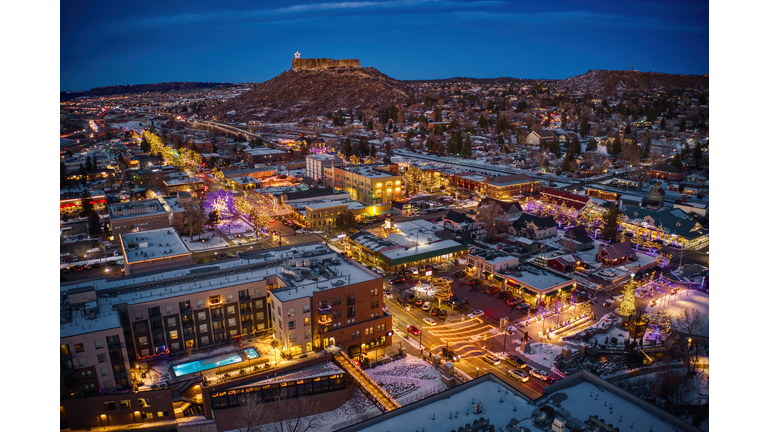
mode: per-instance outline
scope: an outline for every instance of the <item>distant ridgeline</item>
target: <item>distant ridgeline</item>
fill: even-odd
[[[294,58],[292,61],[292,70],[307,70],[342,67],[360,67],[360,61],[356,59],[343,59],[337,60],[325,58]]]

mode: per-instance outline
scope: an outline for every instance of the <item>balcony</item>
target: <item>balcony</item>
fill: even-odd
[[[212,316],[212,321],[215,322],[222,321],[224,319],[224,315],[222,314],[218,315],[216,315]]]
[[[225,332],[225,330],[222,326],[222,328],[216,329],[214,329],[213,333],[216,334],[220,334]]]
[[[162,316],[158,314],[156,315],[150,315],[150,321],[157,321],[161,320]]]
[[[110,343],[109,341],[107,344],[108,350],[112,351],[113,350],[119,350],[122,348],[120,342]]]
[[[243,326],[250,325],[253,323],[252,319],[248,318],[250,319],[244,319],[241,321],[241,325]]]
[[[189,320],[187,321],[183,321],[182,323],[182,327],[185,328],[190,328],[194,326],[194,322],[193,320]]]
[[[239,301],[242,302],[246,302],[250,301],[251,297],[250,294],[245,294],[247,295],[240,295],[239,297]]]
[[[332,318],[328,315],[322,315],[319,317],[318,324],[320,324],[322,326],[327,326],[332,324]]]
[[[240,312],[242,314],[248,314],[252,312],[252,311],[251,307],[244,307],[246,308],[241,307]]]

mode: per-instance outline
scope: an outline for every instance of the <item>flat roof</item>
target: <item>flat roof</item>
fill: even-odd
[[[467,250],[468,246],[456,242],[452,240],[445,240],[425,245],[421,245],[405,249],[405,248],[382,253],[382,256],[390,260],[393,265],[398,265],[430,258],[450,253]]]
[[[166,201],[161,198],[155,198],[146,200],[134,201],[112,204],[108,206],[110,219],[117,220],[125,218],[167,213],[171,213],[171,208],[167,205]]]
[[[541,291],[544,291],[557,285],[569,282],[575,281],[575,279],[569,279],[539,267],[532,266],[529,262],[525,264],[527,265],[518,267],[518,270],[523,276],[507,275],[507,277]],[[539,274],[532,273],[529,269],[532,269]]]
[[[302,368],[285,374],[279,374],[275,377],[268,378],[261,380],[238,386],[226,388],[229,390],[233,390],[243,388],[247,388],[259,385],[272,384],[319,377],[343,373],[346,372],[331,362],[326,362]],[[269,355],[270,353],[263,354],[261,355]]]
[[[159,229],[120,234],[120,239],[122,243],[125,256],[126,263],[130,263],[189,254],[190,251],[174,228],[161,228]]]

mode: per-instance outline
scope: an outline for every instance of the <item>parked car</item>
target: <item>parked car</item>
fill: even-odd
[[[507,372],[509,376],[514,378],[521,382],[526,382],[530,379],[528,373],[518,369],[511,369]]]
[[[493,294],[499,291],[501,289],[498,287],[494,286],[490,286],[484,291],[488,294]]]
[[[423,305],[424,301],[423,299],[417,298],[419,299],[415,299],[413,303],[415,306],[420,307]]]
[[[466,273],[463,271],[458,271],[454,273],[454,277],[462,277],[466,276]]]
[[[429,311],[431,307],[431,302],[427,301],[425,301],[422,306],[422,310],[427,311]]]
[[[424,322],[429,325],[432,326],[436,325],[436,321],[432,318],[431,317],[427,317],[423,319]]]
[[[462,298],[457,299],[455,303],[453,303],[457,306],[465,305],[468,304],[468,300],[466,297],[462,297]]]
[[[482,358],[484,361],[490,364],[495,366],[500,364],[500,362],[499,358],[491,354],[484,354]]]
[[[499,291],[498,298],[504,300],[505,300],[514,296],[513,295],[510,291],[501,291],[500,293]]]
[[[430,315],[434,316],[438,316],[440,309],[437,307],[433,307],[430,313]]]
[[[508,363],[515,367],[516,368],[523,369],[527,367],[527,363],[519,357],[517,356],[508,356],[506,359]]]
[[[409,332],[415,335],[419,335],[420,334],[420,330],[416,327],[411,325],[408,325],[407,328],[408,332]]]
[[[521,303],[522,301],[523,300],[519,297],[513,296],[514,297],[509,298],[504,302],[510,306],[515,306]]]
[[[526,303],[521,303],[517,305],[516,308],[522,312],[527,312],[530,308],[530,306]]]
[[[473,286],[480,285],[481,283],[481,281],[477,279],[472,279],[467,282],[468,285]]]
[[[445,319],[447,316],[447,311],[442,309],[439,309],[438,312],[438,318],[443,319]]]
[[[410,270],[413,275],[418,275],[419,273],[419,269],[416,267],[411,267],[411,269]]]
[[[467,315],[467,318],[472,318],[479,317],[484,315],[484,312],[481,310],[475,310]]]
[[[395,278],[391,279],[390,278],[389,283],[393,285],[405,282],[405,278],[403,277],[397,277]]]
[[[536,378],[537,378],[543,381],[550,381],[552,380],[550,375],[548,371],[541,370],[535,369],[530,369],[529,373]]]

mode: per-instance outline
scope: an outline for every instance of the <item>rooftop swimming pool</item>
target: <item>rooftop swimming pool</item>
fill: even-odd
[[[259,353],[253,348],[248,348],[244,350],[244,351],[249,360],[252,359],[257,358],[259,357]]]
[[[242,362],[243,358],[237,353],[231,353],[200,360],[181,364],[173,366],[174,373],[177,377],[185,375],[199,372],[215,368],[221,366]],[[253,350],[253,348],[249,348],[249,350]],[[258,358],[258,353],[255,354]]]

